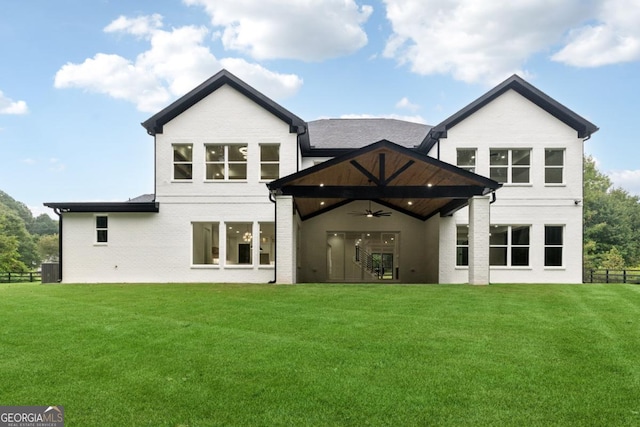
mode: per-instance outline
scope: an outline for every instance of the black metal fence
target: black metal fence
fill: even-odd
[[[586,283],[619,283],[640,284],[640,269],[624,269],[620,270],[612,269],[590,269],[584,271],[584,276],[583,281]]]
[[[0,283],[5,283],[28,282],[41,282],[42,278],[41,272],[0,272]]]

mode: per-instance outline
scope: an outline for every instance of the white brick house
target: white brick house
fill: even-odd
[[[155,192],[121,203],[44,203],[60,215],[62,282],[243,282],[268,283],[338,282],[433,283],[578,283],[582,281],[582,143],[598,128],[515,75],[435,127],[389,119],[335,120],[304,121],[224,70],[143,123],[155,144]]]

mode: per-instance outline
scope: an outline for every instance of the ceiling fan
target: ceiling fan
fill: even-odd
[[[371,207],[371,201],[369,201],[369,207],[363,212],[353,211],[349,213],[350,215],[371,217],[377,217],[390,216],[392,212],[386,212],[381,209],[376,211],[373,211]]]

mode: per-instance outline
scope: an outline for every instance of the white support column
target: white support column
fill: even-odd
[[[469,205],[469,284],[476,285],[488,285],[490,281],[489,254],[490,214],[490,196],[475,196],[471,198]]]
[[[293,204],[293,196],[276,196],[276,283],[281,284],[293,284],[296,280],[295,257],[294,223]]]

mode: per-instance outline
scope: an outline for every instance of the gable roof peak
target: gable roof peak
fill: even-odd
[[[150,135],[155,135],[163,132],[163,126],[170,121],[224,85],[228,85],[236,90],[285,122],[289,124],[291,133],[302,132],[306,127],[306,122],[302,119],[251,86],[227,70],[222,69],[186,94],[179,98],[168,106],[145,121],[141,123]]]
[[[420,149],[428,152],[437,142],[441,138],[447,136],[447,131],[509,90],[513,90],[567,125],[576,130],[579,138],[587,138],[600,128],[549,96],[515,73],[501,83],[462,109],[431,129],[429,133],[420,145]]]

